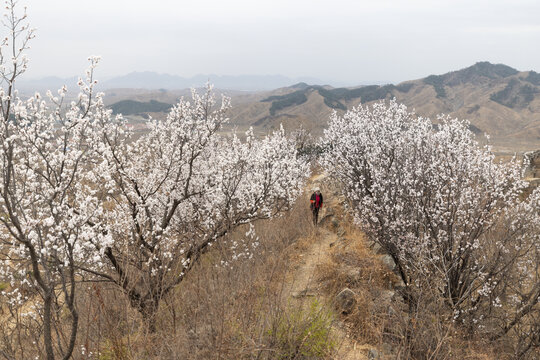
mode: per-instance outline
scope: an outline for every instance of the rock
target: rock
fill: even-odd
[[[396,264],[393,258],[389,255],[386,255],[382,256],[381,260],[386,267],[391,271],[392,271],[396,268]]]
[[[368,359],[371,360],[376,360],[380,359],[380,357],[379,352],[375,349],[369,349],[368,354]]]
[[[377,241],[367,240],[366,244],[372,251],[378,254],[385,254],[385,252]]]
[[[392,285],[393,289],[397,291],[401,291],[406,288],[406,285],[403,280],[402,280],[400,276],[397,281]]]
[[[384,254],[385,252],[381,246],[376,242],[374,242],[372,247],[371,247],[373,251],[377,254]]]
[[[334,210],[331,208],[323,208],[322,213],[321,211],[319,223],[321,225],[323,225],[331,221],[334,217]]]
[[[393,297],[394,297],[395,293],[394,291],[390,290],[384,290],[383,292],[382,290],[380,297],[382,301],[391,302]]]
[[[323,207],[323,211],[324,211],[323,215],[326,216],[334,216],[335,214],[335,210],[331,207]]]
[[[336,297],[336,307],[341,313],[345,314],[349,314],[353,309],[357,302],[355,297],[355,293],[351,290],[349,288],[345,288],[341,292],[340,291]]]
[[[373,301],[373,305],[371,310],[375,313],[386,313],[392,316],[392,312],[395,313],[394,309],[390,310],[390,309],[394,304],[394,298],[395,292],[391,290],[382,290],[374,294]]]

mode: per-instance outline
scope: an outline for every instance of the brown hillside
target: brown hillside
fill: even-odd
[[[231,127],[243,130],[250,126],[261,132],[266,132],[283,124],[286,129],[292,129],[301,126],[311,130],[316,135],[320,135],[327,124],[329,116],[334,110],[340,113],[360,104],[368,104],[385,99],[395,98],[409,107],[421,116],[426,116],[436,120],[437,115],[442,113],[462,119],[469,119],[475,132],[489,134],[492,142],[499,150],[520,151],[540,147],[540,74],[533,71],[521,72],[505,65],[481,62],[467,68],[440,75],[431,75],[426,78],[404,82],[397,85],[367,86],[352,88],[336,88],[301,83],[296,85],[267,92],[256,92],[222,91],[232,97],[233,108],[230,113]],[[127,98],[143,101],[155,100],[172,103],[180,97],[188,94],[187,90],[156,92],[137,90],[116,90],[108,91],[108,102],[113,103]]]
[[[361,104],[369,104],[373,102],[394,97],[422,116],[426,116],[434,119],[442,113],[462,119],[468,119],[478,132],[489,134],[494,144],[512,150],[521,150],[538,147],[540,143],[540,82],[531,79],[536,79],[534,72],[519,72],[506,66],[487,63],[479,63],[468,68],[446,74],[402,83],[388,90],[382,90],[386,87],[374,87],[373,91],[365,96],[341,99],[341,103],[348,109]],[[263,107],[258,104],[258,109],[266,109],[258,115],[256,111],[251,111],[248,118],[242,115],[248,113],[243,109],[238,109],[232,120],[239,124],[251,124],[258,127],[271,128],[280,120],[286,118],[289,124],[293,122],[291,116],[298,117],[298,122],[305,123],[307,119],[315,133],[320,133],[327,123],[328,115],[334,110],[343,113],[343,109],[334,109],[326,104],[323,97],[313,87],[305,92],[307,100],[303,103],[281,108],[271,117],[270,106]],[[237,107],[254,109],[254,104],[244,103]],[[289,93],[297,92],[297,89],[290,89]],[[279,93],[283,95],[284,89],[279,89]],[[274,96],[273,91],[268,97]]]

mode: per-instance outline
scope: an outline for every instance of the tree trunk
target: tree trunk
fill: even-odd
[[[44,342],[46,354],[46,360],[54,360],[54,352],[52,339],[51,318],[51,314],[52,302],[53,298],[50,290],[45,292],[44,303],[44,317],[43,321],[44,331]]]
[[[139,304],[138,308],[137,308],[141,315],[146,329],[148,333],[153,334],[156,332],[156,316],[158,311],[159,303],[159,299],[155,298]]]
[[[69,307],[70,312],[72,317],[71,330],[70,339],[68,347],[64,355],[63,359],[66,360],[70,358],[71,358],[75,345],[78,327],[79,316],[77,311],[73,304],[72,303]]]

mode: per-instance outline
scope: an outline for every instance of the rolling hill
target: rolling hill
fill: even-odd
[[[151,100],[147,102],[143,102],[132,100],[122,100],[109,106],[113,110],[113,114],[134,115],[145,113],[166,112],[171,109],[172,105],[167,103],[161,102],[155,100]]]
[[[431,75],[421,79],[408,81],[396,85],[366,86],[355,88],[333,88],[326,86],[315,86],[300,84],[268,93],[259,100],[259,104],[239,104],[234,111],[233,122],[246,125],[250,124],[264,128],[273,128],[281,122],[287,124],[302,123],[318,134],[322,131],[332,111],[342,112],[360,104],[369,104],[376,101],[394,98],[403,103],[420,115],[436,119],[438,114],[442,113],[470,121],[472,129],[477,133],[485,133],[490,135],[494,144],[500,147],[513,148],[535,148],[540,146],[540,74],[533,71],[522,72],[505,65],[486,62],[479,62],[467,68],[440,75]],[[258,109],[258,114],[254,113],[254,109]]]
[[[312,85],[302,82],[291,86],[263,92],[248,92],[222,91],[232,97],[233,108],[230,113],[231,125],[241,129],[252,126],[263,132],[276,128],[282,123],[287,129],[295,128],[301,125],[310,130],[316,135],[321,133],[326,125],[330,114],[334,111],[341,113],[355,106],[393,98],[413,109],[417,114],[435,119],[442,113],[455,117],[470,120],[473,132],[489,134],[494,145],[501,149],[518,150],[540,148],[540,74],[533,71],[519,71],[507,65],[479,62],[469,67],[439,75],[431,75],[421,79],[408,81],[397,84],[363,86],[352,88],[335,88],[328,86]],[[136,99],[141,102],[147,102],[153,99],[166,103],[172,103],[181,96],[187,95],[186,91],[162,91],[158,92],[152,91],[137,94]],[[132,96],[121,96],[121,91],[113,90],[115,100],[124,100]]]

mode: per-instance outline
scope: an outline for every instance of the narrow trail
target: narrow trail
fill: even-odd
[[[338,240],[337,234],[319,226],[316,231],[316,239],[305,252],[299,255],[301,259],[293,277],[293,281],[291,284],[290,295],[295,298],[309,297],[319,295],[316,273],[317,267],[327,261],[329,255],[328,250],[331,244]]]
[[[323,292],[317,278],[317,268],[330,260],[331,252],[329,251],[332,245],[339,240],[338,234],[324,226],[319,226],[315,231],[314,239],[305,250],[302,250],[298,257],[298,261],[290,276],[289,290],[284,295],[287,301],[296,302],[304,302],[314,298],[325,304],[331,303],[331,299]],[[336,318],[333,325],[333,335],[337,341],[338,350],[333,359],[348,360],[360,360],[369,359],[366,355],[367,350],[360,346],[357,346],[347,335],[346,328],[340,319]],[[327,215],[331,220],[332,216],[328,214],[328,210],[340,206],[333,198],[322,210],[320,215],[323,220]]]

